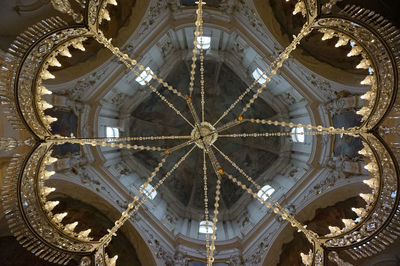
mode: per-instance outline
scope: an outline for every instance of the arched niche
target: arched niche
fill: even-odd
[[[49,182],[52,186],[56,188],[59,193],[54,193],[49,199],[59,200],[61,208],[63,204],[68,206],[68,202],[64,203],[62,201],[69,198],[83,203],[87,209],[94,208],[92,209],[97,210],[109,220],[110,224],[104,223],[105,228],[101,231],[107,232],[106,230],[112,226],[114,221],[120,217],[120,213],[117,209],[118,207],[112,204],[101,197],[99,192],[95,192],[78,184],[55,178],[52,178]],[[141,235],[131,223],[127,223],[119,230],[126,237],[130,244],[134,249],[141,264],[142,265],[156,265],[156,262],[150,249]],[[118,265],[132,265],[130,264],[124,264],[123,260],[118,259],[120,264]],[[129,249],[125,250],[120,246],[120,249],[125,253],[129,253]],[[85,212],[86,219],[90,219],[89,212]],[[76,208],[78,205],[75,201],[72,205]],[[113,255],[118,255],[122,258],[124,255],[115,253]],[[112,240],[110,247],[114,245]]]
[[[354,201],[354,206],[350,206],[350,203],[346,203],[350,209],[352,207],[364,207],[366,203],[357,195],[360,193],[367,193],[369,189],[367,186],[362,183],[362,176],[354,176],[341,182],[335,186],[328,190],[311,198],[300,206],[296,206],[297,212],[296,219],[304,224],[307,224],[325,210],[339,203],[350,199],[359,198],[361,201]],[[296,235],[296,230],[292,228],[288,223],[278,230],[263,257],[263,266],[277,265],[283,249],[282,249],[285,244],[291,242],[296,236],[303,237],[303,235]],[[328,226],[327,224],[326,227],[319,231],[314,228],[310,228],[323,235],[329,233]],[[354,217],[341,217],[339,220],[343,218],[356,218]],[[299,252],[297,256],[301,262],[300,254]],[[360,203],[364,204],[363,206],[356,205]],[[311,246],[306,247],[308,253],[308,251]],[[328,224],[330,225],[339,226],[336,224]],[[306,239],[304,243],[308,243]]]

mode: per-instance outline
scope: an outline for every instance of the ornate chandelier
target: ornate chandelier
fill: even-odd
[[[201,0],[197,2],[194,38],[190,70],[189,88],[174,88],[145,66],[114,45],[111,39],[106,38],[100,27],[102,21],[111,19],[107,7],[118,4],[116,0],[75,0],[80,4],[82,13],[75,11],[68,0],[50,0],[54,8],[71,16],[77,24],[71,27],[59,17],[51,18],[33,26],[18,37],[9,49],[8,53],[2,64],[0,85],[2,104],[8,108],[6,115],[11,124],[18,130],[29,131],[30,137],[25,140],[1,138],[1,148],[11,151],[23,146],[29,147],[30,152],[24,155],[15,154],[7,169],[7,174],[3,184],[3,204],[10,229],[20,243],[34,254],[48,261],[60,264],[66,264],[73,259],[84,265],[115,265],[118,257],[109,255],[105,251],[115,234],[159,187],[183,164],[190,154],[196,152],[202,154],[204,205],[206,264],[212,265],[215,259],[219,206],[223,179],[229,180],[280,217],[305,236],[313,247],[308,254],[300,254],[302,261],[305,265],[324,265],[328,259],[344,266],[337,252],[343,250],[355,260],[378,253],[400,236],[399,217],[399,172],[397,154],[387,143],[383,137],[398,134],[398,128],[383,123],[391,112],[398,112],[397,108],[399,32],[378,14],[353,6],[348,6],[337,14],[331,14],[332,6],[338,1],[301,0],[296,3],[293,15],[300,14],[307,20],[291,42],[242,94],[214,121],[206,120],[205,111],[213,106],[207,102],[207,82],[205,78],[205,60],[203,28],[203,9],[206,2]],[[224,152],[224,147],[218,145],[218,139],[282,137],[295,135],[326,135],[339,137],[344,135],[361,139],[364,147],[359,153],[364,156],[365,168],[370,174],[370,178],[363,181],[370,189],[369,193],[360,194],[367,204],[364,208],[353,208],[359,219],[343,219],[344,227],[329,226],[330,233],[322,237],[298,221],[295,216],[267,193],[263,189],[248,172]],[[51,124],[58,119],[45,114],[45,110],[53,107],[45,98],[53,92],[44,86],[43,81],[56,78],[49,70],[50,67],[60,67],[59,57],[71,57],[70,48],[85,51],[83,42],[91,37],[106,48],[131,71],[179,117],[192,127],[186,135],[107,137],[63,136],[51,133]],[[271,120],[263,117],[251,117],[248,112],[302,40],[314,31],[323,33],[322,40],[337,38],[336,48],[351,43],[349,57],[360,56],[360,62],[356,68],[369,70],[369,75],[360,83],[369,87],[369,91],[360,97],[365,105],[356,113],[362,116],[362,126],[346,128]],[[69,214],[52,212],[59,202],[46,199],[55,189],[46,185],[48,179],[56,173],[50,167],[58,160],[50,155],[55,147],[66,143],[155,152],[160,154],[161,159],[126,208],[105,235],[98,240],[90,237],[91,229],[75,232],[78,222],[64,224],[63,219]],[[265,128],[266,132],[250,132],[230,133],[231,129],[243,124],[255,124]],[[209,207],[209,177],[207,169],[212,169],[216,179],[214,205]],[[157,182],[153,182],[173,155],[182,150],[186,151]],[[164,147],[147,144],[158,140],[175,140],[181,144]],[[184,101],[192,117],[186,117],[173,101]],[[196,108],[193,102],[196,88],[200,90],[200,107]],[[159,85],[174,95],[174,100],[167,99],[160,91]],[[200,87],[195,86],[195,75],[199,75]],[[235,119],[226,121],[230,114],[235,114]],[[229,169],[222,167],[221,160],[229,165]],[[291,129],[305,128],[301,133]],[[271,129],[281,128],[278,132],[266,129]],[[244,103],[242,108],[238,108],[239,103]],[[149,80],[155,80],[157,86]]]

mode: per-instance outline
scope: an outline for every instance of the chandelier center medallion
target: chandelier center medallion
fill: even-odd
[[[209,146],[211,146],[218,138],[218,134],[212,124],[208,122],[201,122],[199,126],[194,128],[191,133],[191,137],[192,139],[199,148],[204,149],[204,145]]]

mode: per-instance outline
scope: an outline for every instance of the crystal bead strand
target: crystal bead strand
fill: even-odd
[[[198,47],[197,49],[198,42],[198,38],[201,33],[200,28],[203,22],[202,19],[202,7],[205,3],[201,0],[197,1],[197,8],[196,12],[197,16],[195,24],[196,28],[195,29],[194,35],[193,48],[192,53],[193,51],[190,77],[189,90],[189,94],[190,98],[192,96],[195,79],[195,73],[197,57],[197,53]]]
[[[214,254],[215,246],[216,234],[218,218],[220,194],[222,174],[224,173],[224,171],[217,160],[214,153],[211,148],[212,147],[206,146],[205,145],[205,149],[207,154],[208,155],[215,172],[217,177],[216,189],[215,196],[214,211],[212,232],[210,250],[210,254],[208,262],[207,262],[209,266],[211,266],[214,261]]]
[[[120,218],[116,221],[114,227],[108,230],[109,233],[103,236],[99,241],[99,246],[104,244],[107,245],[111,241],[112,237],[116,232],[130,216],[129,211],[133,209],[135,207],[135,203],[139,200],[139,198],[144,192],[147,187],[152,181],[153,179],[160,170],[166,161],[167,157],[163,157],[162,159],[146,181],[143,185],[139,190],[137,195],[135,195],[131,203],[129,203],[127,209],[123,212],[122,213]]]
[[[121,226],[133,215],[148,198],[151,193],[158,189],[165,181],[180,165],[187,157],[193,150],[195,147],[194,145],[186,154],[182,156],[178,162],[165,174],[163,178],[159,180],[157,184],[153,187],[150,193],[145,194],[145,195],[138,204],[134,204],[139,200],[140,194],[141,196],[155,176],[159,171],[165,162],[167,157],[164,157],[155,169],[151,175],[148,179],[139,190],[138,194],[134,198],[132,202],[128,204],[128,208],[122,213],[120,218],[116,221],[114,227],[110,230],[108,230],[109,233],[101,238],[100,241],[101,244],[105,244],[106,247],[110,241],[111,241],[112,237]]]
[[[130,65],[129,69],[136,67],[140,70],[144,70],[146,67],[138,63],[135,59],[131,59],[128,55],[120,51],[120,49],[112,45],[110,40],[106,39],[103,33],[100,30],[99,32],[91,31],[94,37],[97,41],[108,49],[121,60],[124,64],[128,64]],[[159,84],[166,88],[174,94],[178,96],[183,99],[185,99],[185,97],[178,91],[162,79],[155,74],[153,72],[152,77],[152,78],[156,80]],[[135,74],[139,76],[139,75],[140,74],[136,73]]]
[[[115,55],[132,71],[138,76],[140,76],[140,74],[135,68],[136,63],[137,65],[136,60],[134,60],[130,59],[128,55],[123,53],[119,50],[119,48],[113,46],[110,41],[105,38],[106,37],[100,35],[100,33],[98,33],[94,35],[96,39],[112,52]],[[163,102],[164,102],[190,125],[194,127],[192,123],[189,121],[187,119],[181,112],[158,91],[155,87],[151,85],[148,81],[144,80],[145,84],[156,94],[160,97]],[[171,91],[179,96],[182,96],[183,99],[184,97],[176,90],[171,87]],[[144,66],[143,65],[139,65],[137,66],[139,70],[144,70]],[[168,90],[170,90],[169,86],[168,85]],[[151,74],[149,71],[147,74]],[[159,81],[158,77],[156,80]]]
[[[189,139],[192,137],[190,136],[149,136],[145,137],[117,137],[107,138],[108,140],[115,141],[138,141],[155,140],[164,140],[171,139],[175,140],[184,139]]]
[[[209,219],[208,200],[208,193],[207,174],[206,155],[206,153],[204,149],[203,150],[203,173],[204,193],[204,213],[206,224],[206,246],[207,262],[211,261],[210,260],[210,251],[209,236],[208,232],[209,228]]]
[[[163,148],[154,146],[141,145],[133,144],[119,143],[111,142],[110,143],[108,138],[93,139],[89,138],[78,138],[80,139],[74,138],[57,138],[55,139],[51,139],[45,140],[49,143],[54,143],[59,145],[62,144],[67,143],[85,145],[108,147],[115,148],[115,147],[128,149],[139,150],[160,151],[164,151],[167,149]]]
[[[273,68],[270,73],[267,77],[266,80],[257,91],[245,106],[240,114],[241,115],[243,115],[251,106],[263,91],[269,81],[271,81],[273,75],[275,75],[279,69],[283,66],[283,64],[288,58],[292,51],[294,51],[301,40],[309,34],[312,30],[313,23],[308,23],[306,22],[303,26],[300,32],[278,57],[272,65],[271,68]]]
[[[320,125],[316,126],[308,124],[306,125],[301,124],[301,123],[297,124],[290,122],[286,122],[274,121],[262,119],[256,119],[250,118],[252,119],[242,119],[252,123],[263,124],[287,127],[293,128],[296,127],[303,127],[310,130],[314,129],[321,132],[324,131],[328,133],[326,134],[344,134],[354,136],[356,136],[363,132],[360,128],[355,127],[346,129],[342,128],[337,128],[331,127],[327,128]]]
[[[282,66],[284,62],[288,59],[292,51],[295,50],[300,41],[311,32],[313,23],[306,23],[300,32],[297,36],[291,43],[265,71],[263,71],[259,78],[252,83],[224,112],[221,116],[213,125],[214,126],[220,122],[246,95],[250,92],[260,79],[262,77],[266,75],[271,68],[270,74],[266,78],[266,80],[257,91],[243,109],[241,115],[249,108],[256,98],[260,95],[267,84]]]
[[[266,137],[283,136],[302,135],[328,135],[329,133],[324,131],[320,132],[314,131],[307,131],[305,132],[298,133],[294,132],[276,132],[256,133],[249,133],[229,134],[224,134],[218,135],[219,138],[222,137],[238,138],[241,137]]]
[[[257,190],[259,191],[261,190],[261,186],[256,183],[253,178],[252,178],[241,168],[235,163],[225,154],[219,149],[214,145],[213,146],[229,163],[245,177],[250,183],[254,185]],[[275,206],[287,213],[290,213],[285,209],[276,201],[271,198],[268,194],[264,194]]]
[[[138,210],[143,203],[147,200],[152,193],[158,189],[173,172],[179,167],[181,163],[185,161],[189,154],[194,150],[195,146],[193,146],[186,154],[182,156],[176,164],[165,174],[163,178],[159,180],[157,184],[153,187],[151,191],[145,195],[141,201],[135,206],[133,210],[132,209],[130,214],[129,212],[129,217]]]
[[[202,37],[200,44],[200,77],[201,97],[201,110],[202,122],[206,121],[205,120],[205,89],[204,70],[204,56],[203,43],[203,39]],[[203,38],[204,31],[203,33],[203,21],[202,17],[201,18],[200,29],[200,33]],[[201,10],[201,16],[202,16],[202,8]]]
[[[314,243],[320,246],[324,242],[320,239],[319,239],[317,234],[312,231],[308,230],[299,222],[291,215],[289,213],[286,209],[275,207],[270,203],[266,202],[263,198],[254,193],[251,188],[249,188],[244,184],[240,181],[235,178],[231,175],[226,173],[223,174],[229,178],[229,180],[230,180],[240,187],[254,198],[258,200],[268,208],[273,210],[273,212],[279,215],[285,220],[289,221],[292,226],[296,228],[300,231],[303,232],[309,241],[314,244]]]

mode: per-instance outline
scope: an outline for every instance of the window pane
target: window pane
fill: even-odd
[[[296,128],[292,128],[291,132],[295,134],[291,135],[293,142],[303,142],[305,141],[304,128],[302,127],[294,127]]]
[[[119,129],[117,128],[111,128],[113,129],[113,133],[114,137],[119,137]]]
[[[266,82],[267,77],[264,73],[264,75],[262,75],[263,72],[258,68],[257,68],[253,71],[252,75],[255,80],[259,79],[258,82],[260,84],[262,84]]]
[[[119,129],[115,127],[106,127],[106,137],[111,138],[115,137],[119,137]]]
[[[266,185],[260,189],[257,194],[260,197],[264,200],[267,200],[267,195],[270,196],[275,192],[275,189],[269,185]]]
[[[152,78],[152,76],[154,73],[149,67],[145,67],[147,68],[139,75],[140,76],[136,78],[136,81],[141,85],[145,85],[147,81],[149,83]],[[147,74],[147,71],[150,71],[150,74]]]
[[[196,46],[198,48],[196,49],[201,49],[201,43],[203,44],[202,46],[203,50],[209,49],[210,47],[211,41],[211,37],[207,36],[200,36],[198,37],[197,38],[197,42],[198,42]]]
[[[298,142],[304,142],[305,138],[304,133],[303,135],[304,131],[304,128],[302,127],[298,127],[297,130],[297,136]]]
[[[201,221],[199,227],[199,233],[206,234],[212,234],[213,232],[213,228],[212,230],[213,224],[211,221],[208,221],[208,228],[206,225],[206,221]]]
[[[156,190],[152,191],[153,190],[153,186],[150,184],[148,184],[144,189],[143,193],[147,196],[149,197],[149,199],[153,200],[156,196],[157,195],[157,191]],[[143,186],[142,184],[140,188],[142,189],[144,185]]]

